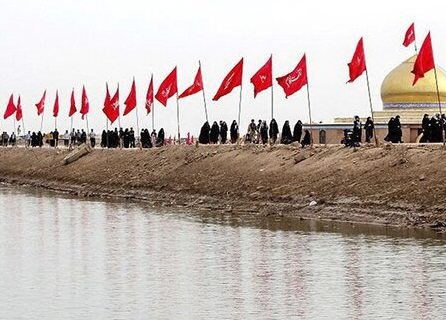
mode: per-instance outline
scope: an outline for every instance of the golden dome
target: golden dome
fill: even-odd
[[[414,86],[412,84],[415,76],[411,73],[417,56],[415,55],[404,62],[390,72],[383,81],[381,88],[381,97],[383,102],[384,108],[414,108],[433,107],[433,104],[438,104],[434,70],[432,70],[425,74],[424,78],[420,78]],[[442,69],[437,66],[437,72],[440,97],[442,104],[446,103],[446,74]]]

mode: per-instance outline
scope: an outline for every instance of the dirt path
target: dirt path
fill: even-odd
[[[400,146],[377,148],[346,149],[340,146],[323,147],[307,150],[283,146],[175,146],[150,150],[97,150],[66,167],[61,163],[68,150],[9,148],[0,148],[0,182],[22,184],[84,196],[93,196],[132,199],[151,202],[157,205],[179,205],[219,211],[240,212],[250,212],[254,214],[288,216],[292,217],[435,228],[441,230],[446,230],[446,151],[439,146]],[[318,204],[310,207],[312,201]]]

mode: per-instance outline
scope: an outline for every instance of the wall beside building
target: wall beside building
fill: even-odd
[[[351,130],[353,126],[352,124],[313,124],[311,128],[313,132],[313,142],[316,144],[340,144],[344,136],[344,130],[347,129]],[[408,143],[414,143],[418,142],[419,135],[421,134],[421,125],[402,125],[403,137],[403,142]],[[379,142],[383,142],[388,133],[387,125],[376,125],[375,129],[377,137]],[[365,140],[365,132],[363,129],[362,133],[362,137],[363,143]],[[305,129],[310,129],[309,125],[305,125]]]

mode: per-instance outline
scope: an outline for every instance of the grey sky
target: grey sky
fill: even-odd
[[[229,122],[237,117],[239,90],[235,89],[233,93],[215,102],[211,100],[224,76],[241,58],[245,58],[242,113],[242,132],[250,119],[270,118],[270,91],[264,91],[254,100],[250,77],[273,53],[273,70],[275,78],[291,71],[306,51],[314,120],[328,122],[335,116],[368,115],[368,99],[364,76],[348,86],[348,65],[358,39],[363,35],[375,108],[382,109],[379,93],[382,80],[391,69],[413,54],[413,48],[405,48],[401,45],[404,33],[412,21],[416,22],[417,41],[420,46],[428,30],[432,31],[433,44],[437,63],[443,64],[446,51],[444,16],[438,1],[423,1],[423,11],[419,1],[356,2],[343,0],[334,2],[322,1],[205,1],[117,1],[113,0],[71,1],[52,0],[28,1],[22,0],[2,1],[0,14],[1,76],[0,83],[0,103],[2,116],[11,93],[22,95],[26,130],[37,130],[40,126],[34,104],[38,102],[45,88],[48,89],[44,125],[46,132],[54,127],[54,121],[51,114],[56,88],[60,93],[61,107],[58,130],[69,129],[68,111],[71,88],[75,88],[77,101],[79,105],[82,84],[85,84],[90,101],[89,123],[96,131],[105,127],[105,118],[102,112],[106,80],[113,92],[118,81],[120,85],[121,106],[129,91],[132,77],[136,76],[140,127],[150,127],[150,117],[145,116],[144,99],[152,71],[156,90],[161,80],[177,65],[179,91],[183,90],[192,83],[200,58],[202,62],[204,82],[211,121],[223,119]],[[306,93],[302,91],[287,99],[275,82],[275,115],[280,124],[287,119],[294,123],[297,119],[308,120]],[[204,119],[202,96],[198,94],[180,101],[181,125],[183,136],[188,131],[196,135]],[[168,136],[176,132],[176,99],[170,99],[167,109],[155,103],[156,127],[165,127]],[[134,113],[121,119],[122,126],[137,126]],[[14,123],[11,118],[0,123],[2,130],[11,131]],[[85,124],[76,116],[75,127],[85,128]]]

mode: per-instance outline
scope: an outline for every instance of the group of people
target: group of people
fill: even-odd
[[[423,134],[419,142],[426,143],[434,143],[443,142],[443,130],[446,135],[446,117],[443,113],[440,117],[440,113],[435,115],[430,118],[428,114],[424,114],[422,121],[422,130]]]
[[[13,131],[10,136],[6,131],[4,131],[1,136],[1,144],[2,146],[6,146],[10,145],[11,146],[15,146],[16,144],[16,139],[17,141],[16,135]]]
[[[119,129],[115,128],[114,130],[103,130],[101,136],[101,142],[100,144],[102,148],[133,148],[137,147],[137,143],[135,135],[133,128]],[[140,133],[140,146],[143,148],[149,148],[162,146],[164,145],[165,135],[164,130],[165,129],[161,128],[158,133],[154,129],[150,134],[148,129],[142,129]]]
[[[258,120],[257,125],[254,119],[252,119],[248,126],[247,132],[243,140],[246,143],[261,144],[265,144],[269,143],[274,144],[278,141],[282,144],[301,143],[302,147],[306,146],[311,144],[311,135],[308,129],[303,130],[303,123],[299,120],[295,125],[292,133],[288,119],[282,127],[282,133],[280,134],[278,125],[275,119],[272,119],[269,126],[265,120]],[[199,140],[199,144],[226,144],[228,141],[227,137],[228,133],[228,127],[225,121],[221,121],[217,124],[216,120],[211,127],[208,122],[205,122],[200,131]],[[233,144],[238,142],[240,136],[238,123],[234,120],[229,129],[230,138],[229,142]]]

